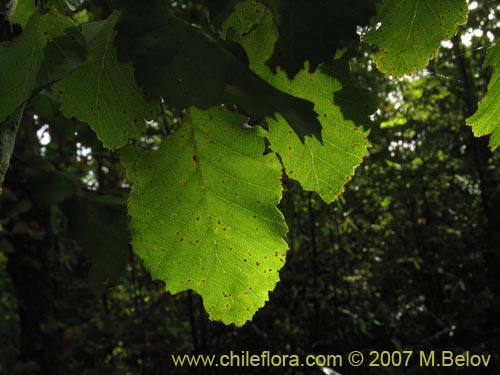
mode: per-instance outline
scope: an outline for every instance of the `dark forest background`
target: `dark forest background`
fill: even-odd
[[[297,184],[285,180],[286,194],[281,205],[289,225],[287,262],[281,273],[281,280],[268,302],[242,329],[209,321],[198,296],[188,292],[173,296],[163,291],[161,283],[153,281],[128,246],[124,223],[113,219],[116,212],[123,214],[129,187],[117,155],[105,150],[87,125],[63,118],[50,91],[44,90],[26,107],[11,166],[0,197],[0,374],[200,374],[223,373],[217,368],[173,368],[170,353],[222,353],[245,350],[257,353],[267,349],[276,354],[347,353],[352,350],[451,350],[493,355],[489,368],[349,368],[335,369],[342,374],[498,374],[500,367],[500,154],[489,151],[486,138],[475,138],[464,120],[473,113],[486,88],[490,72],[481,66],[487,48],[499,37],[500,7],[499,1],[484,1],[472,4],[468,24],[461,27],[457,36],[445,43],[426,70],[397,81],[379,74],[362,45],[350,66],[358,86],[370,89],[378,107],[371,126],[369,155],[337,201],[328,206],[313,193],[304,192]],[[152,124],[142,141],[146,145],[157,144],[180,120],[182,112],[164,106],[157,124]],[[78,23],[105,18],[110,11],[106,1],[95,0],[82,3],[73,17]],[[232,368],[230,373],[293,374],[321,374],[321,369],[265,368]],[[207,16],[206,8],[196,2],[176,2],[172,4],[201,24]],[[119,252],[120,256],[98,267],[91,268],[93,256],[108,249]],[[111,274],[123,268],[120,279],[102,278],[108,267]],[[81,192],[78,198],[68,198],[75,189]],[[108,237],[112,240],[98,244],[95,239]]]

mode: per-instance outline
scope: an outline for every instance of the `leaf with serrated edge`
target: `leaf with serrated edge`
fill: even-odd
[[[324,68],[319,68],[313,73],[308,72],[308,66],[301,70],[293,80],[289,80],[284,72],[278,68],[277,74],[272,73],[265,63],[271,56],[276,35],[271,14],[268,10],[264,20],[250,33],[236,39],[245,49],[249,57],[251,69],[276,87],[298,97],[306,98],[313,102],[323,128],[322,132],[323,144],[316,139],[308,138],[303,142],[297,137],[283,117],[277,116],[276,120],[268,118],[269,130],[267,137],[271,144],[271,149],[279,154],[288,176],[301,184],[304,189],[317,192],[327,203],[332,202],[343,190],[346,183],[351,179],[355,169],[366,155],[369,144],[366,133],[360,127],[369,123],[370,101],[365,90],[346,88]],[[365,123],[357,124],[353,121],[346,119],[340,107],[333,102],[336,98],[353,107],[360,113],[355,116]],[[230,27],[236,20],[228,19],[225,27]],[[338,74],[344,73],[338,69]]]
[[[157,151],[146,154],[126,149],[121,153],[133,186],[129,201],[130,224],[135,252],[143,259],[153,278],[165,281],[167,290],[173,293],[191,289],[200,294],[211,319],[242,326],[268,299],[268,294],[279,280],[278,272],[284,264],[287,246],[283,238],[287,231],[283,216],[276,206],[280,201],[282,193],[280,164],[274,153],[263,155],[266,145],[255,129],[242,128],[246,118],[221,108],[204,111],[190,109],[187,120],[176,133],[165,141]]]
[[[85,63],[61,81],[52,87],[61,99],[61,109],[66,117],[74,117],[89,124],[106,147],[113,149],[124,146],[129,139],[138,137],[145,130],[145,121],[154,117],[155,106],[152,102],[147,100],[135,82],[132,64],[123,64],[118,61],[113,43],[116,34],[114,27],[119,16],[115,12],[107,21],[88,24],[83,27],[83,33],[88,42],[89,52]]]
[[[345,119],[340,107],[333,103],[334,94],[342,90],[342,86],[335,78],[324,73],[320,67],[314,73],[307,73],[307,65],[305,70],[301,70],[291,82],[282,71],[273,78],[274,85],[284,84],[292,94],[298,97],[306,97],[314,103],[323,127],[323,145],[316,139],[308,138],[302,143],[296,136],[282,117],[277,117],[277,120],[269,119],[269,130],[267,137],[271,144],[271,149],[279,154],[284,165],[288,177],[298,181],[305,190],[317,192],[325,202],[330,203],[336,199],[344,190],[344,186],[352,177],[356,168],[367,154],[367,149],[370,145],[366,132],[352,121]],[[362,112],[366,94],[360,91],[359,102]],[[366,113],[365,125],[369,122],[368,113]]]
[[[381,72],[398,77],[412,73],[417,70],[425,68],[440,46],[441,41],[449,39],[456,33],[458,25],[465,23],[467,18],[468,8],[465,0],[384,0],[378,7],[374,25],[381,24],[378,28],[373,27],[363,40],[378,47],[379,51],[374,55],[374,60]]]
[[[489,83],[487,92],[481,101],[475,114],[474,114],[466,120],[466,123],[472,126],[473,134],[478,137],[491,134],[489,145],[493,152],[500,144],[500,76],[499,72],[500,66],[500,44],[497,44],[489,50],[483,64],[484,68],[491,66],[494,70]]]

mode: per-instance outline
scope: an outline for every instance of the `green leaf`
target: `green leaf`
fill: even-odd
[[[371,102],[365,91],[352,89],[342,92],[343,88],[342,84],[323,67],[318,68],[315,72],[310,73],[302,69],[290,82],[282,71],[273,78],[273,84],[286,86],[290,92],[299,97],[306,97],[315,103],[315,109],[319,114],[323,128],[323,144],[316,139],[307,138],[304,143],[293,133],[284,119],[280,117],[276,120],[269,120],[269,130],[267,137],[271,144],[270,148],[279,154],[289,178],[298,181],[305,190],[317,192],[325,202],[330,203],[336,199],[344,190],[344,185],[351,180],[355,169],[367,154],[367,148],[370,144],[367,138],[367,132],[358,124],[346,118],[337,102],[343,99],[355,112],[356,108],[364,119],[364,126],[369,123],[368,116],[370,112]]]
[[[89,193],[79,196],[73,196],[64,203],[63,208],[68,220],[68,232],[85,251],[91,263],[91,267],[88,276],[89,286],[96,295],[100,295],[111,285],[115,284],[125,269],[129,253],[129,234],[127,228],[127,217],[126,204],[123,198],[108,196],[95,196]]]
[[[20,106],[13,114],[8,117],[4,123],[0,124],[0,194],[1,192],[1,187],[6,173],[9,167],[11,157],[14,149],[16,136],[22,117],[24,109],[24,106]]]
[[[33,15],[20,36],[12,42],[5,42],[0,44],[0,71],[9,73],[0,75],[0,122],[3,121],[29,98],[34,90],[58,80],[81,64],[85,51],[83,40],[80,38],[80,34],[70,19],[61,15],[57,11],[53,10],[41,15],[38,11]]]
[[[500,44],[497,44],[489,49],[482,67],[493,67],[493,73],[490,80],[487,93],[480,102],[477,111],[470,117],[466,121],[467,124],[471,125],[474,135],[478,137],[491,134],[489,145],[493,152],[500,144],[500,77],[499,73],[500,65]]]
[[[351,179],[355,167],[359,165],[367,153],[368,142],[367,135],[361,128],[369,123],[368,115],[375,110],[373,103],[366,91],[353,88],[349,84],[349,73],[346,60],[337,61],[333,69],[322,66],[312,73],[308,72],[308,66],[299,72],[293,80],[289,80],[285,72],[279,69],[276,74],[272,73],[265,63],[270,58],[276,38],[271,14],[268,10],[261,23],[250,33],[234,39],[243,45],[250,59],[250,65],[255,72],[278,88],[285,90],[295,96],[306,98],[313,102],[323,128],[322,134],[323,142],[309,138],[302,142],[292,130],[287,122],[279,115],[276,120],[268,119],[269,129],[267,137],[271,144],[271,149],[279,154],[288,176],[300,182],[304,190],[315,191],[327,202],[332,202],[343,190],[344,185]],[[226,27],[235,22],[234,18],[227,20]]]
[[[430,59],[434,56],[442,41],[450,38],[456,33],[458,25],[465,23],[467,18],[468,8],[465,0],[410,0],[406,1],[396,0],[384,0],[378,7],[374,25],[380,24],[380,28],[373,27],[364,40],[377,46],[380,51],[374,55],[374,60],[380,71],[386,74],[400,77],[426,67]]]
[[[116,40],[120,59],[133,62],[135,69],[135,77],[142,88],[151,95],[163,97],[171,106],[182,108],[193,106],[204,109],[223,104],[230,104],[239,106],[251,114],[263,117],[281,113],[289,122],[301,139],[308,135],[313,135],[321,139],[321,127],[310,102],[290,96],[268,84],[256,75],[219,40],[173,14],[168,2],[152,0],[145,6],[138,8],[135,1],[121,0],[122,15],[116,27],[118,32]]]
[[[268,294],[279,280],[278,272],[284,263],[287,245],[283,239],[287,230],[283,217],[276,207],[281,198],[281,165],[273,153],[264,155],[265,145],[263,138],[256,134],[256,129],[242,128],[245,118],[221,108],[204,111],[191,109],[187,120],[177,132],[163,143],[159,150],[149,153],[126,151],[121,155],[133,184],[129,202],[133,247],[151,273],[152,277],[166,282],[166,289],[174,293],[192,289],[203,297],[205,307],[212,319],[242,325],[268,300]]]
[[[145,121],[153,118],[156,104],[146,98],[135,82],[133,68],[130,64],[123,64],[118,61],[113,43],[116,34],[114,27],[118,19],[118,13],[114,13],[107,21],[83,25],[83,33],[87,41],[89,52],[85,63],[65,78],[52,87],[61,99],[61,109],[66,117],[74,117],[81,121],[89,124],[106,147],[113,149],[121,147],[127,143],[129,139],[138,137],[145,130]]]
[[[232,14],[225,22],[222,26],[221,30],[226,32],[221,35],[226,37],[240,44],[244,48],[249,60],[249,65],[252,70],[264,79],[268,80],[274,75],[266,65],[266,63],[272,56],[277,39],[277,30],[275,29],[273,16],[270,9],[264,6],[257,9],[262,10],[263,16],[259,21],[257,26],[248,24],[246,28],[241,30],[239,24],[240,16],[236,13]],[[252,1],[244,1],[240,3],[240,12],[245,12],[245,9],[251,9]],[[239,30],[239,32],[230,32],[233,30]]]

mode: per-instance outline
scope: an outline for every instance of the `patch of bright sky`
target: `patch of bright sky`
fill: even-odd
[[[475,1],[469,2],[468,0],[469,5],[468,3],[468,9],[471,10],[476,9],[478,7],[478,3]]]
[[[470,47],[472,44],[472,39],[475,37],[482,37],[484,34],[483,30],[479,29],[475,29],[469,28],[468,30],[461,35],[461,41],[465,46]],[[443,48],[450,49],[453,47],[453,43],[449,40],[448,40],[440,42]],[[490,43],[494,41],[495,37],[491,31],[486,31],[486,35]]]
[[[461,34],[461,41],[465,46],[469,47],[471,46],[473,37],[482,37],[484,33],[483,32],[482,30],[478,29],[473,29],[469,28],[462,36]],[[494,39],[489,37],[493,37],[493,34],[489,33],[490,34],[486,33],[491,43]]]
[[[41,156],[45,156],[46,154],[46,146],[51,142],[51,138],[49,130],[50,128],[48,124],[45,124],[39,128],[37,131],[37,137],[41,146],[40,148],[40,152]],[[33,117],[34,122],[37,126],[39,124],[38,119],[39,121],[39,117],[35,114]]]
[[[77,161],[81,161],[82,157],[88,159],[86,160],[91,160],[92,158],[92,149],[88,147],[83,146],[80,142],[77,142],[76,145],[76,149]]]
[[[51,141],[51,139],[49,131],[49,126],[48,124],[44,124],[37,132],[37,136],[39,141],[42,146],[44,146],[48,145]]]

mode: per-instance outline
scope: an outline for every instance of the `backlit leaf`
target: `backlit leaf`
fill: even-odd
[[[276,207],[281,198],[281,166],[274,153],[263,155],[265,148],[264,139],[253,129],[242,128],[245,118],[221,108],[204,111],[191,109],[187,120],[177,132],[163,143],[159,150],[147,154],[125,150],[122,156],[133,184],[129,202],[133,247],[151,273],[153,278],[165,281],[166,289],[174,293],[192,289],[201,295],[211,319],[242,325],[267,301],[269,291],[273,290],[279,279],[278,271],[284,264],[287,245],[283,239],[287,230],[283,217]]]
[[[271,144],[271,148],[279,154],[284,165],[288,177],[298,181],[305,190],[317,192],[325,202],[329,203],[335,200],[344,190],[344,186],[352,177],[356,168],[367,154],[367,148],[370,144],[367,138],[368,134],[360,124],[348,119],[337,102],[342,100],[355,111],[360,111],[359,116],[364,118],[364,126],[368,125],[371,106],[370,99],[365,91],[352,88],[344,91],[342,84],[325,68],[321,66],[310,74],[307,70],[301,70],[293,80],[289,81],[283,71],[273,78],[274,84],[286,86],[294,95],[306,97],[315,102],[315,109],[319,114],[323,129],[323,145],[316,139],[307,138],[303,144],[290,129],[285,120],[279,116],[276,121],[269,119],[269,130],[267,137]]]
[[[374,26],[364,39],[378,47],[379,52],[375,54],[374,59],[379,69],[384,73],[399,77],[405,74],[410,74],[419,69],[425,68],[438,49],[441,41],[449,39],[456,33],[458,25],[466,22],[468,9],[465,0],[384,0],[378,7],[374,25],[380,24],[379,28]]]
[[[500,144],[500,76],[499,72],[500,66],[500,44],[497,44],[489,50],[483,65],[485,68],[491,66],[494,70],[488,86],[488,90],[486,94],[479,104],[478,108],[475,114],[468,118],[466,122],[471,125],[474,135],[478,137],[491,134],[489,145],[492,151],[496,149]]]
[[[268,119],[269,129],[267,137],[271,144],[271,149],[279,154],[288,176],[300,182],[304,189],[317,192],[327,202],[332,202],[343,190],[344,185],[351,179],[355,167],[359,165],[367,153],[366,149],[369,145],[367,134],[363,129],[369,122],[368,115],[374,111],[373,104],[366,91],[353,88],[349,85],[347,65],[337,61],[334,69],[322,66],[310,74],[307,66],[299,72],[293,80],[289,80],[285,72],[279,69],[276,74],[272,73],[265,63],[271,56],[276,38],[271,14],[268,10],[264,19],[252,32],[235,39],[243,45],[249,57],[252,69],[269,82],[295,96],[307,98],[313,102],[323,128],[322,132],[323,144],[316,139],[308,138],[303,142],[292,131],[286,120],[279,116],[275,119]],[[235,19],[228,19],[227,24],[233,23]],[[343,84],[335,75],[343,78]]]

